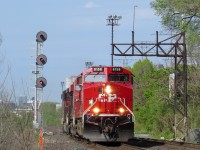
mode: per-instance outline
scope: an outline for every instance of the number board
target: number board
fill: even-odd
[[[112,70],[112,72],[122,72],[122,68],[118,67],[113,67]]]
[[[103,72],[104,68],[100,67],[94,67],[93,70],[93,72]]]

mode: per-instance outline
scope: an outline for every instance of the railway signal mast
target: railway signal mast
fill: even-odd
[[[114,37],[114,26],[119,26],[118,20],[119,21],[122,17],[123,16],[111,15],[107,17],[109,18],[105,20],[107,20],[107,25],[111,25],[112,26],[111,39],[111,45],[113,45]],[[113,52],[113,47],[111,47],[111,66],[113,66],[113,54],[112,56]]]
[[[31,72],[34,74],[35,74],[35,90],[34,107],[34,117],[33,124],[34,128],[38,128],[39,127],[38,118],[39,101],[38,98],[38,90],[41,89],[47,85],[47,80],[43,77],[42,76],[38,77],[38,76],[40,73],[39,68],[40,68],[44,65],[45,65],[47,61],[47,57],[43,54],[38,54],[42,52],[38,51],[41,49],[40,47],[43,42],[46,41],[47,37],[47,34],[43,31],[41,31],[37,33],[36,38],[37,45],[36,50],[36,58],[35,67],[35,71]]]

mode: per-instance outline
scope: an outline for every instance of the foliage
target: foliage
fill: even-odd
[[[37,136],[35,132],[32,127],[33,113],[29,112],[22,112],[17,109],[15,109],[16,107],[13,101],[11,103],[11,100],[15,99],[15,90],[14,86],[13,86],[11,91],[7,90],[6,86],[8,85],[9,81],[13,81],[12,80],[8,80],[8,77],[10,73],[10,67],[7,67],[6,71],[5,72],[4,63],[4,58],[0,53],[0,150],[8,150],[12,149],[17,150],[33,150],[38,149],[37,145],[38,141]],[[0,41],[1,43],[1,38]]]
[[[32,150],[37,149],[37,136],[34,131],[32,127],[33,114],[30,112],[24,113],[17,111],[15,114],[6,104],[2,103],[0,106],[0,115],[1,113],[0,119],[1,123],[0,130],[0,149],[17,149],[26,150],[28,149]]]
[[[188,69],[188,93],[189,107],[188,112],[190,117],[191,127],[192,128],[200,128],[200,117],[199,119],[200,113],[199,109],[200,105],[200,69],[193,66],[189,66]]]
[[[164,28],[174,33],[184,31],[186,34],[187,53],[188,57],[187,58],[190,65],[188,65],[188,88],[187,86],[188,92],[188,104],[189,126],[192,128],[199,128],[200,126],[200,120],[198,116],[200,115],[199,106],[200,108],[200,55],[199,51],[200,45],[200,1],[198,0],[153,0],[155,1],[151,2],[151,6],[155,11],[158,16],[161,16],[161,22]]]
[[[140,77],[148,73],[153,71],[154,68],[153,67],[152,61],[151,63],[150,60],[146,58],[147,59],[141,60],[140,60],[134,64],[133,69],[132,69],[134,73],[134,74],[136,77]]]
[[[60,124],[61,114],[61,107],[60,109],[56,109],[56,103],[50,102],[46,102],[41,104],[41,109],[42,113],[43,121],[44,126],[53,125],[58,125]]]
[[[162,136],[166,138],[173,138],[174,111],[174,100],[169,97],[169,74],[175,71],[173,68],[166,68],[160,69],[154,68],[152,63],[148,60],[139,60],[130,70],[136,75],[134,81],[134,113],[136,117],[135,128],[135,133],[146,133],[158,138]],[[197,67],[190,65],[192,66],[188,66],[188,98],[189,102],[188,113],[190,120],[190,128],[200,128],[200,118],[198,117],[200,114],[199,108],[200,106],[200,71]],[[150,67],[145,67],[144,65],[148,66]]]
[[[164,136],[168,138],[172,138],[172,133],[173,133],[172,129],[173,119],[173,110],[172,103],[168,96],[169,95],[168,86],[168,78],[169,72],[172,70],[167,70],[163,69],[159,70],[153,69],[155,71],[149,72],[148,73],[141,76],[140,76],[138,84],[141,85],[146,85],[144,86],[139,86],[137,85],[134,92],[136,96],[135,97],[135,105],[134,110],[136,118],[136,124],[140,124],[135,126],[138,127],[134,130],[140,130],[144,132],[148,133],[156,137],[160,136]],[[136,95],[138,90],[139,90],[140,95]]]
[[[172,29],[180,31],[199,31],[199,27],[200,19],[199,21],[200,13],[200,1],[194,0],[170,0],[156,0],[152,2],[151,3],[151,7],[156,10],[156,14],[162,17],[162,25],[163,25],[169,29]]]
[[[130,71],[132,71],[132,68],[130,66],[126,66],[125,68]]]
[[[153,0],[155,1],[151,2],[151,6],[155,11],[158,16],[161,16],[161,22],[164,28],[171,31],[176,32],[186,31],[186,40],[189,58],[191,62],[195,64],[199,67],[200,67],[200,56],[199,52],[200,38],[200,1],[198,0]]]

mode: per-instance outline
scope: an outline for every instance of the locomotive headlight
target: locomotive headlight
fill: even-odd
[[[107,85],[105,89],[106,93],[109,94],[110,94],[112,90],[111,91],[111,86],[109,85]]]
[[[122,108],[120,108],[119,111],[120,113],[124,113],[126,111]]]
[[[96,108],[93,109],[93,111],[96,115],[97,114],[100,112],[100,109],[96,107]]]

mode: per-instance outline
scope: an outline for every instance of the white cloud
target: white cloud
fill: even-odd
[[[99,7],[101,7],[93,2],[89,2],[85,4],[84,7],[84,8],[89,9],[90,9]]]

